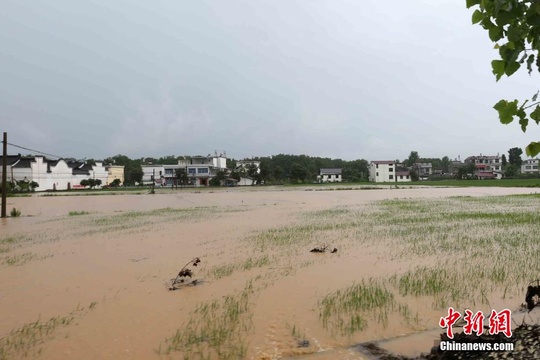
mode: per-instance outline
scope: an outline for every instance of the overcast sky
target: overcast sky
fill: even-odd
[[[495,81],[489,62],[497,56],[485,30],[471,24],[472,10],[466,9],[464,0],[361,0],[263,0],[77,1],[0,0],[0,131],[8,131],[8,142],[64,157],[99,158],[122,154],[135,158],[144,156],[193,155],[226,151],[228,156],[236,159],[285,153],[336,158],[378,160],[407,158],[412,149],[424,157],[451,157],[502,153],[515,146],[524,148],[530,141],[540,140],[539,128],[533,124],[525,135],[517,124],[501,125],[492,106],[501,98],[524,99],[533,95],[539,87],[538,76],[529,77],[523,68],[512,77]],[[28,153],[10,146],[9,153]]]

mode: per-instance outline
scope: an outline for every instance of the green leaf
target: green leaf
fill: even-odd
[[[508,27],[507,32],[507,37],[509,41],[514,42],[521,40],[521,30],[517,27],[512,25]]]
[[[540,106],[537,105],[534,111],[532,111],[530,115],[531,119],[533,119],[538,125],[540,122]],[[536,97],[537,93],[534,98],[533,96],[533,101],[536,101],[535,97]]]
[[[511,123],[514,119],[512,118],[519,112],[517,107],[518,101],[516,100],[509,102],[505,100],[501,100],[496,104],[495,104],[493,108],[498,111],[499,115],[499,119],[502,124],[507,124]]]
[[[537,99],[539,94],[539,91],[537,91],[537,92],[534,96],[533,94],[532,100],[534,103]]]
[[[529,120],[528,119],[526,116],[525,112],[523,110],[519,110],[517,115],[519,118],[519,123],[523,132],[526,132]]]
[[[479,5],[481,1],[482,0],[466,0],[466,7],[469,8],[475,5]]]
[[[492,71],[495,76],[497,81],[500,79],[505,72],[505,68],[506,62],[503,60],[493,60],[491,63],[492,67]]]
[[[514,74],[520,67],[520,66],[519,62],[517,62],[513,61],[515,62],[510,62],[506,64],[505,72],[507,76],[510,76]]]
[[[478,23],[483,20],[484,16],[484,15],[479,9],[475,10],[472,16],[472,24],[474,24]]]
[[[495,26],[490,28],[489,29],[488,31],[490,39],[495,42],[503,38],[503,30]]]
[[[525,148],[527,156],[532,157],[534,157],[540,153],[540,142],[532,142]]]

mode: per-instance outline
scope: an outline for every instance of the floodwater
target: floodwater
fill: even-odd
[[[311,254],[309,248],[333,241],[318,237],[305,249],[272,248],[269,263],[245,270],[239,267],[229,275],[218,278],[211,270],[223,265],[243,263],[248,259],[265,255],[250,242],[258,232],[301,223],[303,212],[350,207],[362,208],[377,200],[400,198],[436,198],[454,196],[482,196],[531,193],[537,190],[521,188],[440,188],[369,190],[316,191],[312,188],[269,188],[233,189],[210,191],[178,190],[162,194],[87,196],[37,196],[8,199],[8,213],[13,206],[22,211],[22,217],[2,219],[0,240],[10,239],[0,254],[0,339],[27,324],[75,314],[70,324],[56,325],[29,350],[28,356],[43,359],[126,359],[179,358],[179,352],[160,356],[157,351],[177,330],[183,328],[198,304],[241,291],[251,278],[255,286],[250,301],[251,326],[246,333],[247,359],[309,358],[318,359],[332,358],[361,359],[366,357],[350,346],[361,342],[392,338],[419,333],[430,334],[417,340],[397,341],[387,347],[394,351],[409,354],[428,350],[437,334],[424,331],[436,329],[439,313],[433,311],[431,323],[422,324],[421,330],[397,322],[386,328],[375,323],[353,337],[336,336],[323,327],[319,319],[318,303],[323,296],[360,280],[405,271],[413,262],[394,261],[384,256],[386,250],[371,246],[370,251],[345,244],[336,254]],[[166,284],[194,257],[201,257],[200,267],[193,268],[195,278],[204,280],[201,285],[169,291]],[[186,209],[185,213],[152,212],[164,208]],[[309,346],[298,347],[299,338],[309,340]],[[68,216],[69,212],[89,212],[76,216]],[[130,216],[130,212],[147,212],[142,214]],[[23,357],[22,353],[14,351],[15,357]]]

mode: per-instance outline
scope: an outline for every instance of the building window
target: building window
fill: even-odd
[[[536,165],[531,168],[535,169],[538,169],[538,166]]]
[[[377,163],[376,166],[377,169],[379,167]]]
[[[393,168],[391,166],[389,169],[389,172],[393,172]]]
[[[197,171],[197,173],[202,174],[207,174],[209,172],[208,169],[209,168],[198,168]]]
[[[379,174],[380,173],[376,172],[376,176],[379,176]]]
[[[400,179],[403,179],[403,175],[400,175]]]
[[[196,171],[196,168],[188,168],[188,174],[190,174],[195,175]]]
[[[392,180],[393,180],[393,175],[389,175],[389,179]]]

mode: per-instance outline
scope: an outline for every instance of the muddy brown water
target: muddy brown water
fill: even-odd
[[[208,272],[217,265],[244,261],[254,254],[244,239],[254,232],[293,224],[296,215],[305,211],[367,205],[376,200],[399,198],[434,198],[454,196],[482,196],[533,193],[536,189],[512,188],[445,188],[321,191],[299,188],[282,190],[282,188],[236,189],[200,192],[180,190],[164,194],[93,196],[35,196],[24,198],[8,198],[8,211],[13,207],[21,210],[23,217],[0,219],[1,239],[13,237],[15,242],[11,250],[0,257],[33,255],[28,261],[18,266],[0,265],[0,337],[7,336],[12,330],[40,319],[45,321],[56,316],[65,316],[76,309],[86,309],[68,326],[60,326],[39,346],[41,359],[147,359],[160,357],[155,350],[187,321],[197,303],[218,298],[242,289],[246,282],[258,274],[260,286],[251,300],[252,326],[248,335],[247,359],[305,358],[323,359],[327,358],[362,359],[363,355],[348,347],[356,343],[413,334],[428,334],[409,341],[396,341],[388,346],[392,351],[412,355],[421,350],[428,351],[438,333],[423,331],[437,328],[438,313],[432,310],[433,323],[421,324],[420,332],[397,322],[385,328],[377,324],[351,338],[334,336],[320,324],[316,302],[324,295],[361,279],[386,275],[408,268],[411,264],[384,258],[384,248],[367,252],[362,249],[350,248],[331,257],[326,254],[301,254],[298,259],[292,258],[291,272],[284,268],[273,269],[271,265],[246,271],[236,270],[229,276],[214,280]],[[150,211],[164,208],[197,210],[193,218],[144,222],[146,218],[126,219],[127,228],[122,228],[122,220],[93,231],[91,220],[133,211]],[[203,285],[168,292],[165,283],[172,278],[185,263],[195,256],[202,258],[201,267],[194,269],[197,277],[207,280]],[[291,330],[293,326],[310,342],[309,348],[299,348]],[[91,214],[68,216],[70,211],[85,211]],[[315,239],[312,246],[318,246],[325,239]],[[179,358],[177,352],[163,357]],[[293,266],[298,262],[306,266]]]

